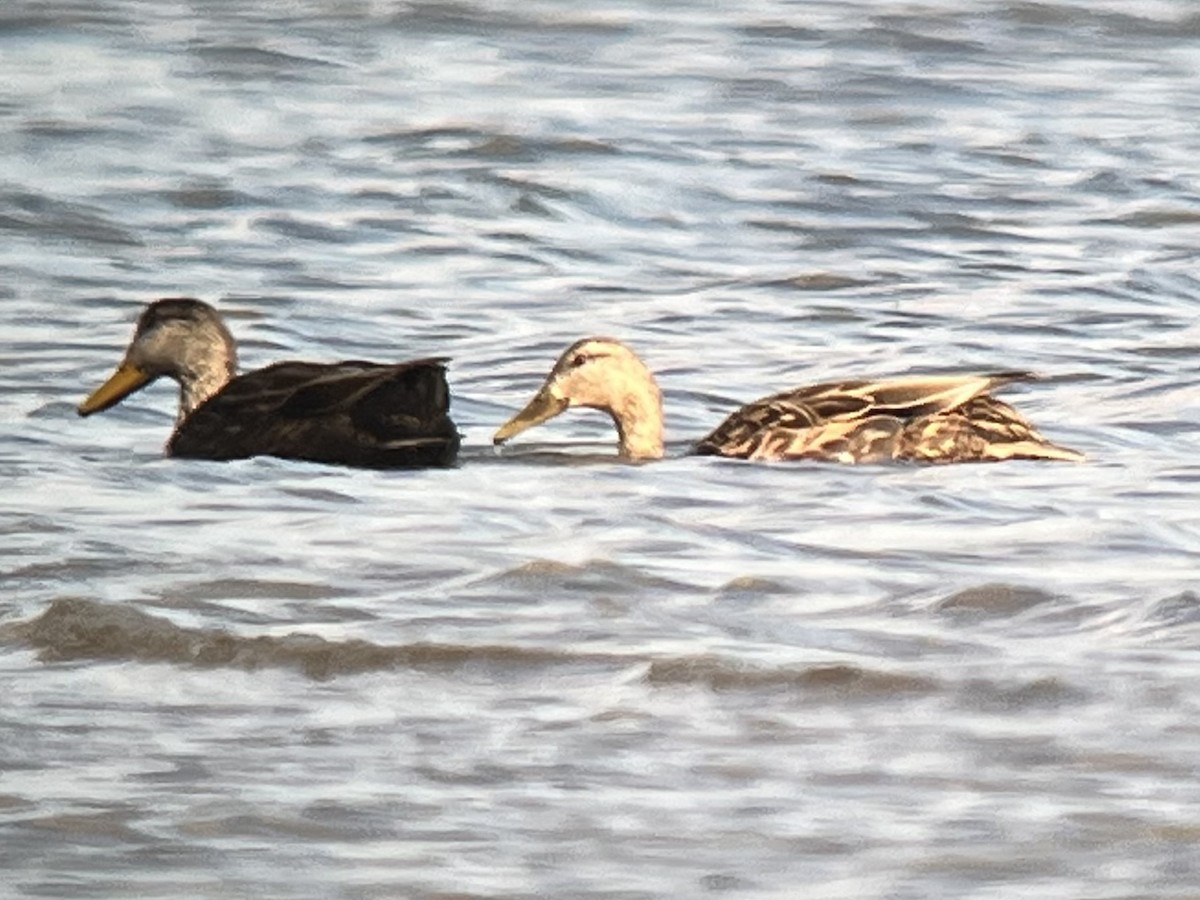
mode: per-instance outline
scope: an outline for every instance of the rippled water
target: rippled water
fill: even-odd
[[[1016,897],[1195,896],[1200,886],[1200,596],[1197,592],[1200,311],[1200,17],[1190,0],[613,3],[181,2],[10,0],[0,8],[0,298],[3,304],[0,380],[0,684],[0,895],[18,897]],[[593,332],[626,338],[659,374],[676,452],[739,403],[792,384],[853,374],[1032,368],[1049,379],[1009,395],[1053,439],[1087,452],[1087,464],[932,468],[749,464],[685,457],[637,467],[615,461],[606,418],[569,414],[494,454],[490,431],[527,398],[567,342]],[[175,396],[161,384],[99,418],[77,420],[73,406],[116,363],[141,303],[172,293],[214,300],[228,317],[250,368],[280,359],[453,357],[454,410],[465,437],[462,465],[446,472],[360,472],[263,459],[227,464],[163,460]]]

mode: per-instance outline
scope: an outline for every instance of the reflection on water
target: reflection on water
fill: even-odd
[[[0,226],[4,341],[0,349],[0,665],[6,690],[0,721],[0,868],[11,896],[676,897],[682,895],[861,897],[1190,895],[1199,884],[1196,749],[1198,367],[1197,18],[1188,2],[937,2],[885,10],[869,3],[617,4],[205,4],[12,0],[0,10]],[[364,472],[261,459],[224,464],[163,459],[176,397],[165,383],[86,423],[73,407],[116,362],[142,303],[180,293],[214,301],[228,319],[248,369],[281,359],[450,357],[454,415],[465,436],[459,467],[448,471]],[[794,384],[844,377],[1030,368],[1048,379],[1011,397],[1045,432],[1089,455],[1082,465],[904,466],[755,465],[683,455],[735,405]],[[643,466],[616,460],[607,416],[575,410],[498,453],[490,435],[534,391],[562,346],[591,333],[626,339],[655,371],[664,394],[669,459]]]

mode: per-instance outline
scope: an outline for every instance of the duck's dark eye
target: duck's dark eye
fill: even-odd
[[[589,358],[583,354],[579,354],[571,359],[570,366],[573,368],[577,368],[583,365]]]

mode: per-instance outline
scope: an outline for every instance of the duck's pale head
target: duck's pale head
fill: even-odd
[[[602,410],[610,414],[618,431],[621,454],[633,458],[657,458],[662,456],[662,424],[661,395],[653,376],[642,361],[630,348],[613,338],[591,337],[576,342],[561,355],[535,396],[494,434],[494,444],[501,444],[523,431],[551,419],[571,407],[582,407]]]
[[[186,298],[169,298],[152,302],[142,313],[122,362],[107,380],[78,406],[79,415],[86,416],[109,408],[163,375],[180,383],[180,420],[225,384],[236,370],[236,353],[233,338],[215,310],[203,301]]]

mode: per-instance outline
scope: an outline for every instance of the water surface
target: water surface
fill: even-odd
[[[1200,241],[1200,18],[1188,0],[658,3],[120,2],[10,1],[0,10],[0,287],[4,327],[0,351],[0,669],[0,867],[5,897],[477,898],[1193,896],[1200,887],[1198,488],[1200,293],[1193,260]],[[660,374],[671,450],[678,453],[738,403],[804,380],[938,371],[1036,369],[1047,380],[1006,394],[1053,439],[1088,453],[1087,464],[931,468],[755,465],[688,456],[636,467],[616,461],[605,417],[572,413],[494,453],[490,432],[528,397],[563,346],[586,334],[617,334]],[[143,302],[179,293],[209,299],[228,317],[249,368],[280,359],[449,357],[464,458],[453,471],[360,472],[263,459],[224,464],[162,459],[176,398],[165,384],[84,422],[73,407],[115,365]]]

